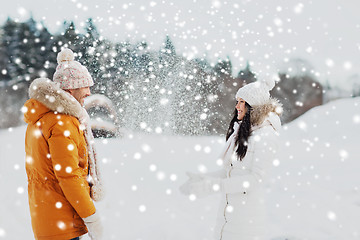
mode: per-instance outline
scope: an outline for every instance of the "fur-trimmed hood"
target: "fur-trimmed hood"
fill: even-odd
[[[276,131],[279,131],[281,127],[281,122],[279,117],[281,114],[283,110],[282,108],[282,104],[276,99],[272,98],[271,97],[267,103],[262,105],[252,106],[251,117],[250,117],[253,130],[254,130],[262,126],[270,124]]]
[[[90,168],[89,173],[88,180],[91,187],[91,197],[96,201],[103,199],[103,190],[97,159],[94,143],[94,139],[89,122],[90,118],[86,111],[76,99],[72,95],[60,88],[58,84],[46,78],[38,78],[32,82],[29,88],[29,97],[43,104],[46,108],[43,107],[36,115],[34,118],[34,113],[30,115],[31,111],[25,111],[24,116],[27,123],[33,123],[40,119],[45,114],[50,111],[56,112],[72,116],[78,119],[81,125],[80,126],[84,132],[85,138],[87,144],[89,164]]]
[[[46,78],[39,78],[34,80],[31,84],[29,88],[29,97],[38,101],[43,104],[52,111],[61,113],[69,115],[78,118],[80,122],[86,122],[88,115],[86,111],[74,97],[67,92],[61,89],[58,84]]]

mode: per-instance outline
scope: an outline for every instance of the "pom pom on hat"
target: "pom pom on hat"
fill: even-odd
[[[86,68],[78,62],[74,60],[74,54],[71,49],[65,48],[57,55],[57,59],[58,65],[55,72],[53,77],[53,81],[59,84],[61,89],[76,89],[80,88],[93,86],[94,84],[91,76]]]
[[[272,79],[268,79],[264,81],[258,81],[250,83],[244,86],[238,90],[235,97],[237,100],[240,98],[244,99],[250,106],[256,106],[266,104],[270,99],[270,95],[269,91],[275,86],[275,81]]]
[[[264,83],[268,90],[269,91],[273,89],[275,85],[275,81],[273,79],[269,78],[265,80]]]
[[[63,50],[59,53],[58,52],[57,59],[57,63],[60,64],[61,62],[68,61],[74,61],[74,54],[71,49],[66,48]]]

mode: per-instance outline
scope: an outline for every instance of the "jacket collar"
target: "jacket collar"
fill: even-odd
[[[29,88],[29,97],[38,101],[44,105],[52,111],[61,113],[76,117],[82,122],[88,119],[88,115],[85,110],[79,103],[72,95],[60,88],[58,84],[46,78],[39,78],[34,80],[31,84]]]
[[[276,131],[279,131],[281,127],[281,122],[279,116],[282,112],[283,111],[282,106],[282,105],[277,99],[271,98],[270,98],[268,102],[262,105],[253,106],[252,108],[253,108],[251,112],[251,120],[252,130],[255,130],[262,127],[263,126],[267,125],[271,125]]]

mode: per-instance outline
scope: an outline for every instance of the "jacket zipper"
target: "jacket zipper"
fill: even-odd
[[[229,202],[228,201],[228,194],[226,194],[226,204],[224,210],[224,216],[225,222],[222,227],[221,231],[220,240],[222,240],[223,231],[225,226],[227,222],[226,215],[226,210],[228,206]],[[231,177],[231,172],[233,169],[233,165],[231,162],[231,168],[228,174],[228,177]]]

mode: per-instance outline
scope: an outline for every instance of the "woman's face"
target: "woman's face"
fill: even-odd
[[[237,99],[238,101],[236,105],[236,108],[238,112],[238,116],[237,118],[238,120],[242,120],[245,115],[247,111],[245,104],[245,100],[244,100],[241,98]]]

